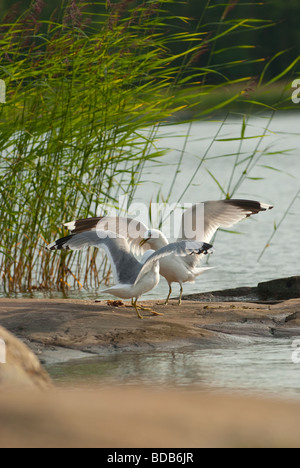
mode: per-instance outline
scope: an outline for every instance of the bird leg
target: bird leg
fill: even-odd
[[[138,309],[139,309],[139,306],[137,306],[137,299],[135,299],[135,302],[132,298],[132,305],[135,309],[138,317],[139,319],[143,319],[144,318],[140,313]]]
[[[142,305],[137,305],[137,307],[139,310],[152,312],[152,309],[144,306],[141,304]]]
[[[152,309],[151,308],[147,308],[142,305],[137,304],[137,299],[135,302],[134,299],[132,299],[131,306],[127,306],[129,307],[133,307],[139,309],[137,310],[147,311],[151,311],[152,313]]]
[[[183,286],[181,283],[180,288],[180,296],[178,304],[180,306],[182,303],[183,290]]]
[[[137,304],[137,299],[134,301],[132,298],[132,305],[135,309],[139,318],[142,319],[144,318],[140,313],[139,311],[148,311],[152,313],[153,315],[158,316],[162,316],[164,315],[155,311],[150,308],[147,308]]]
[[[164,314],[163,313],[159,313],[151,309],[151,313],[155,316],[163,316]]]
[[[136,307],[138,310],[151,312],[153,315],[158,316],[162,316],[165,314],[159,313],[150,308],[144,307],[146,306],[136,304]]]
[[[170,298],[172,293],[172,287],[173,286],[169,285],[169,293],[167,298],[164,304],[164,305],[168,305],[169,303]]]
[[[162,316],[165,314],[159,313],[150,308],[145,307],[141,305],[137,305],[137,308],[140,310],[144,311],[148,311],[152,313],[153,315],[158,316]]]

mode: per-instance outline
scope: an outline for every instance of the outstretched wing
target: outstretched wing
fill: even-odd
[[[127,241],[124,237],[118,236],[114,233],[107,231],[93,230],[70,235],[54,242],[46,247],[50,250],[84,250],[91,246],[104,249],[110,260],[112,267],[115,282],[125,284],[133,284],[140,271],[142,266],[132,254]]]
[[[188,239],[197,241],[210,242],[217,229],[221,228],[229,228],[243,219],[260,212],[269,210],[273,208],[273,206],[255,201],[247,200],[231,199],[233,200],[209,201],[194,205],[193,207],[185,211],[182,218],[181,233],[181,239]]]
[[[175,255],[183,257],[198,255],[205,255],[209,253],[213,253],[212,245],[205,243],[201,242],[187,241],[182,241],[178,242],[172,243],[160,249],[151,255],[149,259],[146,260],[139,273],[135,282],[136,283],[140,280],[142,276],[152,269],[154,263],[155,263],[161,259],[170,255]]]
[[[149,249],[149,245],[145,244],[141,247],[140,242],[144,239],[144,235],[149,228],[143,223],[132,218],[122,217],[108,217],[89,218],[70,222],[63,225],[73,233],[71,234],[77,234],[85,232],[98,230],[109,231],[123,237],[127,240],[132,251],[137,254],[143,253]]]

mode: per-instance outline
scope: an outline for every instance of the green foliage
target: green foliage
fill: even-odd
[[[162,90],[170,88],[176,69],[172,67],[173,58],[169,56],[160,27],[160,21],[151,4],[137,8],[127,17],[120,17],[116,11],[108,12],[105,23],[101,22],[100,33],[92,34],[96,19],[90,26],[87,34],[81,11],[71,3],[64,12],[61,22],[39,20],[40,11],[34,1],[30,9],[13,23],[2,25],[1,46],[1,63],[8,89],[7,104],[2,106],[0,117],[0,137],[2,152],[0,171],[1,185],[1,221],[4,228],[1,244],[7,248],[7,254],[2,259],[3,281],[7,288],[31,288],[36,279],[31,276],[39,269],[39,287],[54,282],[64,284],[74,258],[53,259],[42,249],[46,241],[57,235],[61,222],[77,216],[89,216],[97,212],[99,206],[108,208],[115,203],[118,194],[127,193],[132,198],[144,164],[150,158],[157,158],[160,154],[153,145],[157,122],[162,121],[174,111],[174,102],[167,93],[162,98]]]
[[[1,224],[0,265],[3,285],[8,292],[59,287],[66,290],[71,279],[76,285],[97,286],[109,278],[109,270],[96,263],[96,253],[54,255],[44,250],[46,243],[65,232],[60,227],[61,223],[79,217],[102,215],[114,205],[119,195],[127,194],[131,203],[138,184],[142,183],[144,165],[149,159],[156,160],[163,153],[155,148],[155,140],[159,126],[177,117],[186,119],[212,116],[243,97],[252,80],[247,74],[232,80],[227,73],[238,65],[225,59],[228,51],[222,42],[232,35],[236,38],[246,29],[255,31],[270,22],[261,23],[252,18],[228,20],[235,3],[230,0],[219,7],[219,20],[212,31],[205,19],[211,5],[208,1],[196,26],[183,13],[174,15],[173,7],[183,7],[171,0],[136,2],[124,0],[115,4],[93,3],[71,0],[63,3],[49,17],[49,3],[45,11],[42,0],[33,0],[28,10],[16,15],[14,8],[3,19],[0,31],[0,72],[7,85],[7,103],[0,106],[0,220]],[[222,90],[225,85],[234,89],[232,95],[220,94],[217,103],[205,102],[205,97]],[[248,45],[240,40],[236,42],[246,58],[237,60],[241,64],[248,63]],[[174,178],[173,188],[184,156],[184,150]],[[247,106],[255,109],[256,103],[248,99]],[[234,193],[236,188],[229,187],[224,193]],[[200,170],[205,159],[204,155],[195,174]],[[257,159],[249,158],[249,168]],[[237,185],[248,175],[243,173]],[[206,54],[205,63],[200,59]],[[238,154],[236,165],[241,162]]]

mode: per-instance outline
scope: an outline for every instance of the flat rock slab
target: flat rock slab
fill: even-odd
[[[22,340],[46,363],[56,362],[93,354],[104,354],[126,350],[147,349],[158,349],[189,344],[206,345],[225,339],[231,335],[242,336],[300,338],[300,299],[295,299],[271,305],[267,304],[218,302],[204,303],[193,301],[185,301],[181,308],[174,304],[167,307],[151,302],[146,304],[165,316],[155,316],[148,312],[143,312],[145,320],[137,319],[134,309],[125,307],[110,307],[105,303],[96,303],[91,301],[69,300],[13,299],[0,299],[0,324]]]

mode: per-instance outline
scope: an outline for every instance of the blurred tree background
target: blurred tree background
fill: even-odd
[[[220,19],[223,10],[224,28],[226,22],[231,21],[233,25],[236,20],[245,17],[259,20],[248,33],[245,27],[244,42],[252,46],[247,52],[250,61],[244,67],[242,63],[233,64],[227,75],[229,79],[247,75],[254,77],[260,75],[264,65],[264,59],[270,59],[280,52],[286,51],[270,64],[266,78],[271,80],[273,76],[279,75],[299,55],[298,48],[300,41],[300,5],[299,0],[290,0],[286,2],[279,0],[275,0],[251,2],[247,0],[230,0],[229,4],[221,0],[187,0],[178,2],[174,0],[170,0],[169,10],[175,15],[190,18],[189,22],[180,22],[180,24],[174,19],[173,30],[165,31],[167,35],[181,28],[192,32],[197,31],[197,26],[201,19],[202,27],[201,31],[207,32],[208,39],[211,32],[218,30],[221,34],[222,30]],[[38,3],[41,9],[41,17],[45,20],[55,17],[55,10],[62,6],[69,4],[76,4],[83,9],[85,17],[88,18],[89,12],[105,14],[106,2],[88,2],[81,0],[33,0],[33,4]],[[220,50],[229,49],[226,53],[226,61],[237,62],[245,57],[245,51],[235,49],[234,35],[219,41]],[[25,11],[31,4],[32,0],[0,0],[0,14],[3,19],[9,9],[20,12]],[[214,59],[218,64],[218,49],[212,59],[209,46],[195,59],[198,66],[205,67],[209,59],[209,65],[214,65]],[[118,2],[111,0],[106,0],[109,5],[115,4],[126,9],[142,3],[141,1],[125,0]],[[177,42],[174,46],[173,53],[181,53],[181,44]],[[270,27],[265,28],[265,21],[270,21]],[[242,37],[239,30],[237,41]],[[261,56],[262,62],[254,61]],[[205,10],[205,18],[202,17]]]

